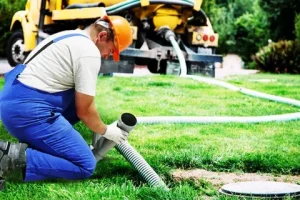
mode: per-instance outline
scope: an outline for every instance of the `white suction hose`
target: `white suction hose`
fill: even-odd
[[[124,126],[123,130],[131,131],[137,122],[139,124],[151,124],[174,123],[231,123],[235,122],[242,123],[257,123],[262,122],[281,121],[285,121],[296,120],[300,119],[300,112],[286,114],[265,116],[248,116],[244,117],[240,116],[226,116],[222,117],[216,116],[204,116],[200,117],[194,116],[162,116],[144,117],[140,117],[136,118],[136,121],[129,126],[124,123],[119,123],[123,121],[113,122]],[[169,190],[165,184],[156,173],[137,151],[127,142],[120,144],[116,145],[110,141],[108,145],[103,149],[100,157],[103,158],[104,154],[111,148],[115,146],[118,151],[133,165],[144,179],[152,186],[161,187],[167,190]],[[280,97],[273,95],[266,94],[252,90],[237,87],[225,82],[220,81],[213,79],[206,78],[189,75],[183,77],[189,78],[224,87],[231,90],[240,92],[252,96],[292,105],[300,107],[300,101],[288,98]]]
[[[185,60],[182,52],[180,48],[175,39],[175,34],[167,27],[160,27],[163,33],[166,40],[171,42],[179,60],[181,67],[181,72],[180,76],[184,78],[189,78],[206,83],[220,86],[234,91],[238,91],[244,94],[251,96],[288,104],[300,107],[300,101],[288,98],[281,97],[273,95],[267,94],[252,90],[238,87],[226,82],[210,78],[208,78],[192,75],[187,75],[187,68]],[[169,117],[160,117],[142,118],[138,118],[139,122],[150,123],[172,122],[173,123],[177,122],[184,123],[226,123],[230,122],[251,123],[263,122],[278,121],[284,121],[295,120],[300,119],[300,113],[299,112],[295,113],[278,115],[265,116],[243,117]]]
[[[242,123],[253,123],[277,121],[287,121],[300,119],[300,112],[286,114],[265,116],[248,116],[244,117],[240,116],[226,116],[222,117],[218,116],[177,116],[164,116],[142,117],[135,118],[133,115],[127,113],[122,115],[119,121],[113,122],[121,128],[129,133],[137,123],[142,124],[151,124],[174,123],[231,123],[235,122]],[[137,170],[144,179],[152,186],[162,187],[168,190],[165,184],[156,173],[137,151],[127,142],[117,145],[113,142],[94,134],[93,143],[94,148],[93,151],[97,161],[101,160],[108,151],[115,146],[115,147]],[[280,97],[273,95],[266,94],[252,90],[237,87],[228,83],[212,79],[189,75],[184,76],[184,77],[224,87],[228,89],[252,96],[292,105],[300,107],[300,101],[288,98]]]
[[[172,45],[175,51],[176,53],[177,51],[177,56],[181,67],[180,76],[184,76],[187,75],[187,68],[185,60],[180,48],[174,37],[175,36],[170,36],[169,38]],[[178,53],[179,52],[181,53]]]
[[[198,81],[220,86],[234,91],[238,91],[244,94],[246,94],[250,96],[256,97],[273,101],[281,103],[283,103],[295,106],[300,107],[300,101],[298,100],[273,95],[267,94],[253,90],[240,87],[237,87],[226,82],[214,79],[202,77],[191,75],[187,75],[186,78],[190,78]]]
[[[136,123],[143,124],[173,123],[230,123],[234,122],[243,123],[256,123],[260,122],[283,121],[297,120],[300,119],[300,112],[286,114],[265,116],[248,116],[244,117],[240,116],[226,116],[222,117],[216,116],[183,116],[178,117],[174,116],[137,117],[134,123],[128,122],[132,125],[126,125],[126,123],[122,123],[122,119],[115,123],[122,126],[123,124],[123,130],[131,131]],[[138,171],[150,185],[162,187],[168,190],[167,186],[165,184],[143,158],[128,142],[117,145],[110,141],[103,141],[103,138],[97,138],[98,136],[93,138],[93,146],[98,148],[98,151],[93,150],[94,154],[98,160],[102,159],[105,153],[114,146]],[[210,84],[216,85],[235,91],[255,97],[271,100],[277,102],[284,103],[300,107],[300,101],[292,99],[266,94],[252,90],[243,88],[240,88],[225,82],[210,78],[198,77],[200,76],[187,75],[187,69],[183,54],[175,40],[175,36],[173,32],[168,29],[164,37],[171,42],[173,47],[177,54],[181,67],[181,77],[189,78]],[[116,75],[122,76],[122,74],[114,74]]]
[[[163,30],[163,31],[165,35],[164,36],[167,41],[170,41],[173,47],[173,48],[177,55],[180,65],[180,70],[181,68],[180,75],[180,76],[184,76],[187,75],[187,68],[186,64],[185,59],[181,50],[178,44],[175,39],[175,35],[173,31],[172,31],[166,26],[159,29]]]
[[[138,123],[139,124],[153,124],[174,123],[197,123],[201,124],[218,123],[252,123],[267,122],[278,121],[276,122],[283,121],[287,121],[300,119],[300,112],[295,113],[286,114],[278,115],[263,116],[243,117],[238,116],[234,117],[205,117],[207,116],[200,117],[194,116],[196,117],[190,116],[191,117],[185,116],[163,116],[143,117],[137,117]]]
[[[300,101],[288,98],[281,97],[273,95],[267,94],[252,90],[244,88],[240,88],[228,83],[218,80],[210,78],[201,77],[193,75],[186,75],[186,64],[182,52],[174,38],[175,34],[171,30],[167,30],[165,34],[166,39],[171,41],[172,44],[180,62],[181,68],[181,73],[182,71],[181,77],[189,78],[206,83],[220,86],[234,91],[238,91],[244,94],[251,96],[270,100],[282,103],[284,103],[300,107]],[[259,122],[282,121],[286,121],[300,119],[300,113],[299,112],[295,113],[279,115],[266,116],[248,117],[189,117],[183,121],[184,117],[169,117],[159,118],[161,123],[163,121],[166,122],[175,122],[198,123],[223,123],[232,122],[255,123]],[[143,121],[149,122],[153,122],[153,118],[144,120]],[[143,119],[139,119],[140,122]],[[158,120],[155,121],[158,122]]]
[[[137,117],[138,123],[148,124],[163,123],[235,123],[233,122],[242,123],[257,123],[262,122],[283,121],[300,120],[300,112],[294,112],[296,113],[291,113],[275,115],[263,116],[202,116],[167,116],[145,117]],[[186,75],[180,77],[184,78],[188,78],[213,85],[215,85],[226,88],[233,91],[240,92],[240,93],[255,97],[269,100],[281,103],[292,105],[300,108],[300,101],[298,100],[267,94],[260,92],[244,88],[238,87],[226,82],[220,80],[192,75]],[[133,75],[124,74],[120,73],[116,73],[115,76],[135,77]]]
[[[277,96],[268,94],[266,94],[256,91],[244,88],[241,88],[240,91],[241,93],[256,97],[270,100],[275,101],[281,103],[283,103],[300,107],[300,101],[293,99],[282,97]]]

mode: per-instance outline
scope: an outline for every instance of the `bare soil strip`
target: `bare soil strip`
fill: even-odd
[[[191,170],[177,170],[172,173],[173,178],[178,181],[184,179],[191,179],[196,181],[199,180],[205,180],[209,182],[213,185],[218,187],[223,185],[226,184],[238,182],[249,181],[269,181],[284,182],[296,184],[300,184],[300,176],[298,175],[293,176],[287,175],[274,175],[270,174],[248,173],[233,173],[217,172],[213,172],[201,169],[195,169]]]

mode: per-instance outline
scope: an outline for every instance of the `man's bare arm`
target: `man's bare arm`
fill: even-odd
[[[77,115],[84,124],[91,130],[96,133],[104,134],[106,130],[106,126],[101,119],[95,105],[94,101],[94,97],[82,93],[76,92],[75,95],[75,103]]]

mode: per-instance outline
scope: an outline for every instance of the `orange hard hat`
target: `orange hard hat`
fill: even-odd
[[[127,48],[131,44],[133,40],[132,35],[132,30],[130,25],[128,21],[124,18],[120,16],[109,16],[105,15],[103,18],[103,19],[108,21],[112,30],[113,30],[114,34],[114,41],[116,49],[115,50],[113,54],[113,58],[115,62],[118,62],[119,61],[120,53],[121,52]]]

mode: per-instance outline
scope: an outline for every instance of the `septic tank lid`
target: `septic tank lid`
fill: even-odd
[[[252,197],[283,197],[287,196],[294,197],[300,197],[300,185],[293,184],[289,183],[280,182],[264,181],[250,181],[248,182],[240,182],[228,184],[221,187],[219,191],[221,194],[237,196]]]

